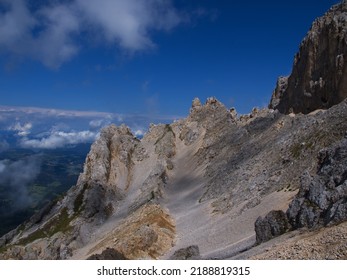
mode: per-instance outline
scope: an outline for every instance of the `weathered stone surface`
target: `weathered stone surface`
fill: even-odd
[[[304,232],[297,236],[284,238],[281,242],[275,242],[278,240],[274,239],[268,243],[261,246],[267,245],[271,246],[264,250],[256,252],[250,259],[273,260],[341,260],[345,261],[347,258],[347,222],[338,225],[320,229],[316,231]],[[259,248],[253,248],[258,250]]]
[[[265,242],[269,240],[286,232],[290,229],[290,225],[287,218],[286,214],[282,211],[281,210],[275,211],[275,210],[270,212],[263,218],[260,217],[256,220],[255,225],[256,239],[257,243],[260,243]]]
[[[120,252],[112,248],[107,248],[100,254],[95,254],[87,258],[87,260],[127,260],[127,258]]]
[[[325,15],[314,22],[306,37],[301,44],[299,52],[296,54],[291,75],[287,78],[280,78],[278,82],[270,103],[269,107],[277,109],[282,113],[309,113],[317,109],[326,109],[344,100],[347,96],[347,3],[344,1],[332,7]]]
[[[119,177],[127,176],[131,176],[131,168],[133,164],[131,155],[134,153],[135,148],[140,149],[139,140],[134,137],[129,128],[123,125],[119,127],[112,125],[101,130],[100,136],[92,146],[90,152],[87,157],[84,167],[84,171],[78,179],[78,185],[86,184],[98,184],[112,187],[116,187],[121,190],[128,188],[127,181],[119,180]]]
[[[191,113],[195,111],[196,110],[197,110],[201,109],[202,105],[199,99],[200,98],[195,98],[192,103],[191,112]]]
[[[187,118],[168,125],[153,125],[142,140],[135,139],[127,128],[111,126],[105,129],[98,140],[94,143],[78,182],[63,198],[23,227],[1,239],[5,251],[0,258],[68,259],[88,256],[78,254],[79,250],[87,246],[100,231],[106,236],[90,254],[101,252],[107,247],[116,249],[130,259],[139,258],[159,258],[175,245],[175,228],[170,216],[170,207],[165,215],[158,207],[154,216],[150,210],[142,211],[152,204],[165,205],[169,195],[176,205],[196,207],[207,204],[212,219],[221,215],[229,215],[225,222],[259,208],[264,198],[275,194],[278,200],[283,195],[293,196],[301,184],[300,193],[304,194],[310,190],[312,181],[322,180],[308,174],[299,179],[303,169],[312,170],[317,168],[316,156],[319,150],[344,138],[347,127],[347,103],[343,102],[325,111],[312,115],[297,115],[293,117],[279,114],[276,110],[267,109],[253,110],[247,121],[233,119],[229,110],[213,97],[197,110],[193,111]],[[316,195],[325,188],[312,189],[308,197],[327,211],[329,221],[341,220],[345,215],[344,189],[343,184],[344,174],[342,168],[332,181],[340,184],[327,196]],[[321,223],[321,210],[307,206],[304,198],[295,200],[292,217],[301,225]],[[265,223],[269,236],[276,236],[284,228],[283,223],[276,221],[275,216]],[[321,172],[330,173],[338,167],[328,168],[325,163],[331,161],[330,152],[321,152],[319,162],[325,164]],[[168,187],[187,168],[187,177],[175,182],[176,186],[168,193]],[[276,208],[266,205],[261,205],[264,214]],[[257,217],[248,219],[250,231]],[[200,171],[199,179],[195,181],[195,169]],[[203,239],[199,239],[198,247],[203,248]],[[335,200],[333,207],[328,206],[331,199]],[[190,198],[189,203],[185,199],[185,194]],[[197,186],[194,192],[188,188]],[[184,155],[183,161],[176,158]],[[152,215],[154,219],[145,220]]]
[[[285,215],[282,211],[271,211],[264,219],[259,217],[255,223],[255,227],[257,242],[260,243],[267,241],[291,229],[308,228],[318,228],[324,226],[332,225],[347,221],[347,139],[343,139],[339,143],[319,151],[317,173],[312,177],[307,171],[300,177],[300,190],[291,203]]]
[[[201,258],[200,254],[199,247],[195,245],[193,245],[186,248],[183,248],[178,250],[172,255],[170,259],[175,260],[196,260]]]
[[[347,220],[347,139],[343,139],[340,143],[332,147],[321,150],[318,156],[318,170],[316,175],[312,177],[306,172],[301,179],[301,190],[292,202],[287,212],[288,217],[290,222],[294,228],[306,227],[311,228],[323,225],[329,225],[345,221]]]
[[[187,259],[200,257],[199,247],[203,257],[224,250],[244,250],[254,242],[254,226],[255,222],[258,244],[292,229],[306,227],[312,228],[339,223],[347,218],[346,180],[347,176],[346,139],[342,141],[347,130],[347,102],[343,101],[335,106],[329,107],[340,101],[346,91],[345,35],[346,1],[330,10],[324,17],[316,21],[297,55],[292,75],[288,78],[280,78],[271,105],[279,110],[254,108],[250,114],[238,116],[236,110],[230,110],[212,96],[203,105],[198,99],[194,100],[188,117],[170,124],[151,125],[149,130],[141,140],[137,139],[126,126],[110,126],[103,129],[87,157],[83,171],[76,185],[72,187],[62,199],[36,215],[31,220],[0,239],[0,259],[83,259],[102,252],[106,255],[113,255],[107,248],[112,248],[130,259],[154,259],[170,256],[176,249],[192,244],[196,245],[177,251],[173,258]],[[286,213],[272,210],[286,209],[299,188],[298,193]],[[317,108],[330,108],[310,114],[293,114],[297,112],[307,113]],[[317,163],[316,156],[319,150],[330,147],[321,151]],[[279,111],[287,113],[293,111],[291,115],[282,115]],[[302,170],[308,170],[301,178]],[[266,216],[257,220],[258,215]]]
[[[288,86],[288,77],[282,77],[282,76],[278,78],[277,82],[276,87],[272,95],[272,97],[270,103],[270,108],[277,108],[284,96]]]
[[[113,228],[107,232],[106,236],[98,242],[89,250],[88,254],[94,254],[107,247],[113,248],[124,255],[127,259],[155,259],[167,251],[172,245],[175,234],[175,227],[174,222],[170,216],[157,204],[148,203],[135,211],[130,213],[125,219],[121,220],[117,227]]]
[[[176,153],[175,148],[176,150],[175,141],[175,134],[173,131],[171,126],[167,124],[168,125],[162,125],[157,127],[162,130],[161,131],[161,135],[160,135],[155,143],[155,151],[159,156],[161,158],[172,158],[175,154]]]
[[[347,127],[347,103],[343,102],[327,111],[313,115],[300,115],[293,117],[282,115],[273,110],[254,110],[246,122],[233,119],[228,109],[213,97],[185,119],[170,125],[154,125],[141,141],[134,138],[125,127],[110,127],[105,129],[100,138],[95,142],[87,159],[84,171],[77,185],[71,189],[63,199],[25,226],[23,232],[15,232],[3,239],[3,245],[8,246],[3,258],[67,259],[72,257],[78,249],[88,244],[99,229],[112,223],[118,230],[112,229],[90,254],[104,250],[108,247],[117,249],[128,258],[158,258],[174,245],[175,232],[174,223],[169,216],[156,207],[154,213],[146,207],[154,203],[159,204],[164,203],[167,198],[167,184],[183,162],[176,161],[177,151],[187,153],[188,166],[194,164],[193,168],[203,167],[201,180],[203,189],[191,205],[197,205],[207,202],[213,212],[225,216],[231,211],[235,216],[241,216],[249,210],[257,207],[267,195],[284,191],[292,192],[300,185],[300,193],[304,197],[294,200],[290,220],[303,226],[313,226],[322,222],[320,208],[311,207],[309,203],[314,203],[326,210],[326,216],[329,221],[341,220],[345,215],[343,164],[330,167],[326,163],[339,161],[345,153],[341,147],[334,157],[330,149],[320,152],[319,165],[321,177],[310,176],[309,172],[298,181],[302,170],[317,168],[316,155],[320,149],[343,138]],[[258,239],[258,243],[286,231],[286,224],[280,212],[274,212],[263,220],[258,220],[258,232],[266,232]],[[322,182],[328,182],[331,188],[338,184],[333,192],[328,195],[319,195],[320,191],[327,192]],[[57,230],[45,232],[47,227],[57,223],[57,217],[65,212]],[[165,144],[172,141],[175,153],[166,153]],[[191,183],[187,180],[182,183],[182,192],[189,191],[184,189]],[[315,189],[311,188],[312,182],[317,182],[323,185]],[[329,174],[336,170],[340,170],[330,180]],[[172,191],[172,195],[178,195],[179,190]],[[330,200],[337,202],[330,207]]]
[[[237,116],[238,114],[235,108],[231,108],[230,111],[231,118],[235,123],[237,120]]]

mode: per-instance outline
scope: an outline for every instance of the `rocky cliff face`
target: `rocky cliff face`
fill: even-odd
[[[92,146],[85,163],[84,170],[75,186],[60,200],[49,205],[29,221],[0,239],[1,258],[28,259],[79,259],[108,257],[113,254],[128,259],[144,259],[171,258],[176,250],[193,246],[199,249],[199,258],[224,258],[251,247],[256,241],[255,222],[260,215],[265,216],[270,210],[275,210],[273,217],[281,216],[279,210],[285,211],[301,185],[300,177],[304,169],[312,173],[318,166],[317,161],[312,160],[321,149],[343,139],[347,128],[347,104],[343,102],[325,111],[312,115],[282,115],[273,110],[253,110],[250,115],[237,116],[235,110],[230,111],[215,98],[209,98],[204,105],[194,100],[189,116],[172,124],[153,125],[141,141],[134,136],[126,126],[117,127],[113,125],[103,129],[99,138]],[[269,227],[263,225],[261,232],[268,230],[274,236],[288,230],[286,224],[280,221]]]
[[[332,225],[347,221],[347,139],[344,139],[335,145],[321,150],[318,155],[318,164],[316,174],[312,175],[307,171],[301,176],[299,193],[295,196],[285,214],[283,211],[272,211],[263,218],[259,217],[255,224],[255,228],[257,235],[257,242],[260,243],[271,239],[289,231],[305,227],[311,229]]]
[[[77,183],[63,198],[48,205],[17,229],[0,238],[0,259],[92,259],[114,258],[129,259],[220,259],[245,256],[239,253],[245,250],[250,258],[258,254],[257,248],[267,248],[268,240],[278,236],[277,240],[282,240],[287,232],[294,234],[292,230],[307,227],[314,229],[346,221],[346,160],[347,102],[343,101],[332,107],[309,114],[282,114],[276,109],[253,109],[250,114],[238,116],[235,109],[229,110],[215,98],[210,98],[203,104],[196,98],[187,117],[171,124],[152,125],[142,140],[137,139],[125,125],[118,127],[112,125],[103,129],[87,157],[83,171]],[[281,78],[272,101],[273,106],[286,113],[292,106],[294,111],[308,112],[316,108],[316,100],[326,103],[326,107],[339,101],[341,91],[327,91],[333,85],[343,90],[343,73],[340,66],[329,71],[324,70],[323,63],[327,68],[344,47],[338,35],[344,18],[346,2],[330,9],[325,17],[317,21],[302,46],[295,65],[299,69],[288,78]],[[313,76],[323,83],[312,87],[310,99],[301,99],[301,94],[291,91],[296,74],[298,78],[296,87],[304,88]],[[322,101],[321,94],[317,100],[312,93],[329,93],[328,102]],[[340,234],[347,233],[344,226],[335,230]],[[325,44],[329,50],[319,48]],[[310,109],[303,111],[300,106]]]
[[[318,165],[316,174],[312,176],[306,171],[302,176],[300,190],[298,194],[291,203],[287,212],[288,220],[294,229],[304,227],[313,228],[321,226],[327,226],[343,222],[347,220],[347,140],[343,139],[342,141],[331,147],[321,150],[318,155]]]
[[[317,109],[326,109],[344,100],[347,96],[347,1],[343,2],[331,8],[325,15],[314,22],[306,37],[301,44],[299,52],[295,56],[292,72],[289,77],[280,77],[272,97],[269,107],[276,109],[285,114],[292,112],[297,113],[309,113]]]

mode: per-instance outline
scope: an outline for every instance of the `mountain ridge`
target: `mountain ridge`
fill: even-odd
[[[347,100],[320,107],[311,98],[296,102],[292,101],[287,91],[291,78],[278,81],[269,109],[253,109],[250,114],[238,116],[236,109],[228,109],[214,97],[209,98],[203,105],[198,98],[194,99],[188,116],[171,124],[152,125],[142,139],[137,139],[125,125],[119,126],[112,125],[104,128],[92,146],[77,184],[60,200],[49,205],[15,230],[0,238],[0,259],[77,259],[100,258],[109,255],[130,259],[200,258],[205,259],[260,258],[266,250],[278,257],[271,244],[284,244],[292,237],[299,238],[307,225],[291,228],[294,215],[289,215],[289,222],[285,212],[300,201],[298,213],[307,219],[317,219],[326,209],[319,210],[320,205],[315,199],[323,199],[330,181],[340,176],[339,183],[330,188],[339,187],[338,196],[333,190],[331,196],[339,201],[341,217],[334,225],[344,232],[345,226],[338,226],[346,220],[342,201],[346,199],[344,170],[337,174],[330,170],[319,188],[314,183],[309,189],[314,199],[303,202],[304,190],[302,173],[308,174],[306,178],[313,178],[322,165],[321,159],[316,156],[339,148],[344,151],[347,127]],[[332,26],[326,18],[339,12],[341,18],[347,17],[346,0],[333,8],[313,25],[323,29]],[[300,55],[307,58],[310,66],[310,50],[305,54],[305,39],[302,45]],[[308,111],[299,109],[308,100],[312,101]],[[297,249],[299,259],[307,255]],[[301,99],[301,90],[296,90],[294,94]],[[299,104],[298,109],[290,110],[293,104]],[[308,70],[302,77],[309,77],[312,73]],[[319,223],[316,230],[329,224]],[[318,36],[326,37],[324,32],[317,32]],[[344,153],[337,159],[344,161]],[[333,242],[344,242],[341,238]],[[292,253],[283,256],[294,257]],[[322,77],[328,80],[330,75]],[[340,94],[333,90],[333,95]],[[311,63],[319,65],[319,61]],[[295,61],[293,71],[295,77]]]

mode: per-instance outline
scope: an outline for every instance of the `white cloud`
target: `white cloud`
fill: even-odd
[[[45,7],[34,13],[29,10],[27,5],[27,1],[21,0],[1,0],[0,2],[5,8],[5,12],[0,13],[0,50],[13,54],[21,56],[27,56],[39,60],[45,65],[52,68],[58,67],[64,62],[76,54],[78,50],[78,46],[73,42],[72,37],[74,33],[79,31],[79,21],[77,16],[68,4]]]
[[[111,124],[111,120],[109,119],[98,119],[96,120],[91,120],[89,123],[90,129],[93,130],[98,130],[103,127],[108,125]]]
[[[77,54],[80,48],[76,35],[83,33],[91,34],[90,38],[98,36],[101,42],[118,46],[124,50],[132,52],[152,48],[155,44],[150,37],[150,32],[154,30],[161,31],[168,31],[178,25],[182,20],[180,16],[169,0],[85,0],[55,1],[35,11],[30,11],[25,0],[0,0],[0,21],[0,50],[7,53],[30,57],[40,61],[48,67],[56,68]]]
[[[103,125],[104,121],[105,120],[100,119],[98,120],[93,120],[89,122],[90,127],[94,129],[97,128],[99,128]]]
[[[8,130],[16,131],[18,136],[25,136],[29,135],[31,130],[33,126],[32,123],[29,122],[22,125],[20,122],[16,122],[16,123],[8,128]]]
[[[49,108],[25,107],[17,107],[1,106],[0,104],[0,112],[4,114],[14,114],[37,115],[41,115],[45,118],[50,117],[55,117],[78,118],[105,118],[112,119],[114,114],[106,112],[88,111],[61,110],[57,109]],[[0,117],[5,118],[2,114]]]
[[[71,8],[65,5],[60,5],[53,8],[45,8],[41,10],[39,14],[41,15],[45,23],[45,27],[38,38],[34,42],[36,49],[32,50],[33,52],[32,56],[40,60],[46,65],[50,67],[54,67],[58,66],[63,62],[68,60],[78,52],[78,46],[74,41],[72,35],[79,32],[80,28],[80,23],[77,16]]]
[[[64,147],[68,145],[73,145],[83,143],[88,143],[94,141],[98,135],[97,133],[89,131],[69,132],[57,131],[53,131],[48,137],[40,139],[33,139],[23,138],[20,143],[23,148],[47,149],[52,149]]]
[[[97,26],[101,29],[106,40],[112,43],[116,42],[123,48],[131,51],[142,50],[154,46],[154,44],[148,34],[150,30],[169,30],[181,22],[177,13],[169,1],[165,0],[101,0],[97,1],[91,0],[76,0],[76,4],[84,16],[86,21]]]
[[[96,138],[101,128],[112,123],[119,125],[123,123],[130,127],[136,137],[141,138],[145,133],[150,123],[169,123],[176,119],[183,118],[179,116],[170,116],[156,115],[151,112],[148,114],[122,114],[102,112],[74,111],[68,111],[44,108],[0,106],[0,116],[4,117],[0,124],[0,130],[3,130],[6,135],[17,136],[8,143],[0,142],[0,151],[9,148],[9,145],[18,146],[24,148],[49,149],[60,148],[69,145],[76,145],[80,143],[92,143]]]
[[[144,136],[145,132],[144,130],[140,129],[139,129],[135,131],[134,134],[137,138],[142,138]]]
[[[9,48],[13,48],[13,52],[19,52],[23,46],[16,45],[19,41],[23,40],[27,40],[31,38],[30,31],[33,27],[34,28],[37,23],[34,17],[32,16],[27,8],[26,3],[22,0],[1,0],[0,4],[4,5],[8,10],[6,13],[0,14],[0,45]]]
[[[0,161],[0,174],[5,170],[6,166],[4,162],[5,161]]]
[[[28,192],[27,186],[36,178],[40,171],[41,162],[38,156],[31,156],[17,161],[5,160],[0,160],[0,184],[6,188],[12,199],[14,204],[13,206],[19,208],[25,207],[30,203],[31,199],[30,195]]]
[[[120,114],[116,114],[115,117],[115,119],[119,122],[123,122],[124,120],[124,116]]]

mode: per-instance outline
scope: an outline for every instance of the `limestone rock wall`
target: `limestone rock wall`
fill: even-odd
[[[292,112],[296,113],[300,112],[306,114],[318,109],[326,109],[344,100],[347,96],[347,2],[344,1],[334,6],[322,17],[316,20],[313,24],[305,39],[301,43],[299,51],[295,56],[292,72],[288,78],[281,77],[278,82],[271,99],[269,107],[277,109],[282,113],[288,114]]]

